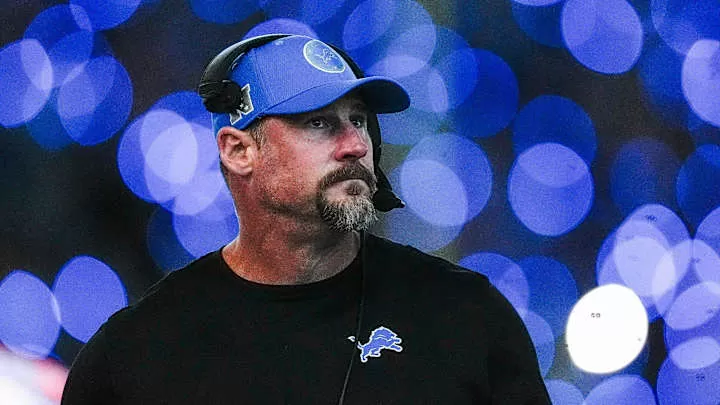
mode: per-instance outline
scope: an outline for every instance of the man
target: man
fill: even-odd
[[[383,77],[357,78],[353,68],[336,50],[319,41],[304,36],[276,36],[251,46],[228,49],[209,65],[200,90],[213,117],[222,170],[234,200],[242,229],[236,240],[163,279],[141,301],[114,315],[85,347],[71,369],[62,404],[129,404],[148,403],[239,404],[550,404],[531,342],[521,321],[508,302],[481,275],[365,232],[376,218],[375,205],[387,210],[401,205],[377,165],[380,141],[374,114],[401,111],[410,105],[407,94],[398,83]]]

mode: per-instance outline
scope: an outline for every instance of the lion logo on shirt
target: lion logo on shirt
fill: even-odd
[[[381,351],[385,349],[400,352],[404,349],[400,344],[403,340],[397,334],[388,328],[381,326],[373,330],[367,343],[356,342],[356,346],[360,351],[360,358],[361,362],[366,363],[369,357],[381,357]],[[348,339],[353,342],[357,339],[353,336],[348,337]]]

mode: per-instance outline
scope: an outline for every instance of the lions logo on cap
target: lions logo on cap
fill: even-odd
[[[341,57],[330,47],[324,43],[318,40],[311,40],[306,43],[303,49],[303,53],[306,61],[319,70],[329,73],[340,73],[345,71],[346,67],[345,63]]]

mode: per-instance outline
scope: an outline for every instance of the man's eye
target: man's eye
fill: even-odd
[[[364,128],[366,124],[366,119],[364,118],[354,118],[356,119],[352,119],[351,121],[354,126],[358,128]]]
[[[320,129],[323,128],[327,128],[329,125],[327,121],[325,119],[321,118],[311,118],[308,123],[311,127]]]

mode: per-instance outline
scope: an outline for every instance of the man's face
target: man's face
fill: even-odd
[[[260,148],[258,164],[252,175],[262,206],[277,213],[311,221],[321,219],[333,229],[344,231],[367,229],[377,216],[371,199],[376,189],[371,142],[366,125],[368,111],[358,96],[349,95],[320,110],[296,115],[267,117],[263,126],[265,141]]]

